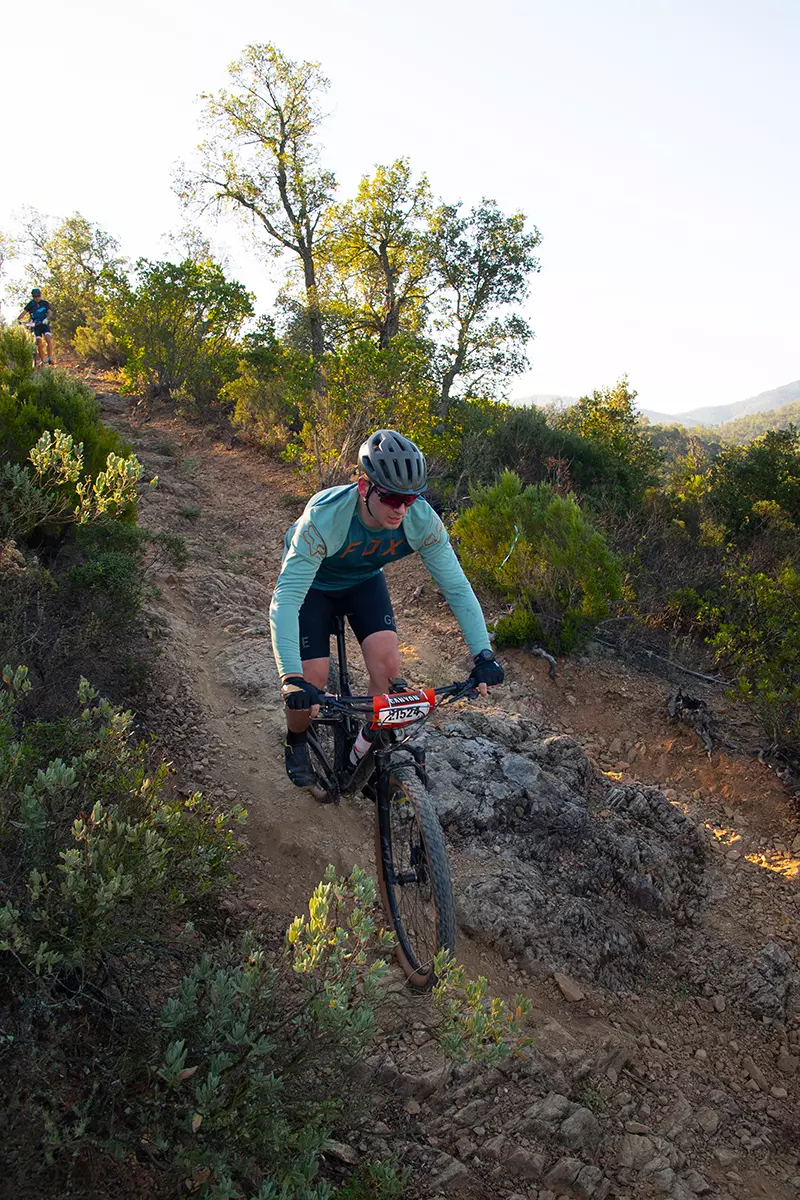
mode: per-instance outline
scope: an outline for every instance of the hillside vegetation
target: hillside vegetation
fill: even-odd
[[[34,214],[27,219],[31,267],[62,313],[61,331],[85,357],[118,367],[123,386],[150,405],[173,399],[187,416],[220,422],[297,467],[310,489],[349,479],[360,441],[375,427],[398,427],[419,443],[432,464],[431,497],[449,519],[468,569],[513,609],[497,635],[506,645],[539,642],[557,652],[582,645],[599,623],[613,618],[662,651],[725,673],[734,691],[752,703],[763,725],[766,751],[796,756],[800,745],[796,648],[800,627],[795,598],[800,551],[800,451],[794,426],[759,433],[762,423],[699,431],[645,426],[627,379],[598,388],[566,409],[520,408],[501,399],[510,380],[522,369],[531,332],[517,311],[538,268],[539,232],[521,212],[504,213],[489,199],[467,211],[458,202],[436,200],[427,176],[400,159],[363,177],[352,199],[337,200],[335,174],[322,166],[317,138],[327,82],[314,64],[294,64],[271,45],[249,46],[231,69],[229,90],[204,97],[205,141],[177,184],[188,211],[209,206],[243,219],[267,252],[283,254],[289,279],[273,311],[255,319],[253,298],[229,275],[200,236],[190,233],[174,261],[127,263],[113,238],[76,213],[52,228]],[[494,486],[502,488],[504,519],[489,519]],[[91,468],[103,451],[80,432]]]
[[[376,427],[398,427],[422,446],[431,466],[430,500],[445,517],[466,570],[496,614],[496,646],[569,655],[599,638],[722,675],[759,722],[761,756],[784,769],[800,766],[800,433],[791,425],[726,445],[716,433],[646,427],[627,378],[601,384],[564,411],[520,408],[503,399],[533,336],[519,309],[538,268],[539,232],[523,212],[435,197],[426,175],[401,158],[364,176],[352,198],[340,200],[317,143],[327,82],[315,64],[292,62],[271,45],[248,46],[231,68],[229,88],[202,98],[206,139],[176,184],[189,212],[211,207],[234,216],[288,267],[287,283],[271,313],[256,314],[254,299],[194,232],[169,260],[124,259],[114,238],[78,213],[53,224],[30,212],[17,248],[55,308],[57,337],[82,359],[111,372],[140,420],[167,411],[295,471],[297,495],[351,479],[360,442]],[[392,1155],[330,1166],[331,1139],[369,1106],[370,1064],[391,945],[376,915],[375,887],[362,871],[329,871],[287,933],[254,929],[235,889],[245,813],[238,803],[213,804],[192,788],[177,788],[161,751],[127,708],[143,694],[159,633],[146,619],[156,562],[180,573],[189,559],[183,538],[139,524],[139,507],[156,483],[117,433],[102,423],[95,395],[66,370],[33,370],[31,336],[16,328],[0,331],[0,1073],[6,1102],[3,1171],[16,1197],[196,1195],[201,1200],[351,1200],[399,1197],[407,1184]],[[597,898],[622,879],[633,903],[690,923],[703,896],[701,836],[659,791],[613,789],[615,874],[597,878]],[[457,728],[483,785],[492,754],[491,850],[498,882],[508,875],[500,844],[534,811],[524,786],[504,792],[508,770],[536,777],[553,755],[576,789],[561,834],[564,855],[602,782],[580,748],[511,722],[502,763],[483,734],[497,728],[479,716]],[[458,1060],[498,1061],[523,1047],[521,1002],[507,1009],[457,969],[445,975],[435,1033],[414,1029]],[[678,879],[687,855],[662,853],[658,822],[669,837],[686,837],[694,873],[686,896],[659,895],[654,879]],[[576,929],[590,926],[585,877],[577,871],[566,912]],[[478,837],[476,803],[463,806],[440,786],[456,831]],[[609,945],[627,947],[626,987],[643,969],[633,935],[610,932]],[[561,1117],[583,1129],[595,1119],[587,1106],[568,1100]],[[646,825],[646,857],[632,847],[627,820]],[[533,871],[520,903],[543,909]],[[513,953],[524,955],[529,924],[518,917]],[[609,810],[598,809],[596,845],[608,835]],[[535,819],[547,822],[552,802],[543,790]],[[596,970],[609,958],[600,936]],[[510,927],[498,908],[494,929]],[[603,1173],[588,1166],[593,1189]]]

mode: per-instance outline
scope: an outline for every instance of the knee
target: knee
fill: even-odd
[[[305,679],[319,689],[323,689],[327,686],[328,672],[327,662],[324,666],[304,666],[303,675]]]
[[[397,649],[383,651],[378,657],[378,661],[371,663],[371,671],[373,678],[389,680],[400,675],[400,655]]]

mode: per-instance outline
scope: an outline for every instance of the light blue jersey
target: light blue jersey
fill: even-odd
[[[415,552],[409,543],[402,526],[398,529],[371,529],[363,523],[357,505],[344,543],[334,554],[325,556],[310,587],[325,591],[340,591],[348,589],[378,574],[388,562],[396,561]],[[288,552],[296,526],[292,526],[286,534],[285,545]]]
[[[419,497],[409,509],[397,530],[371,530],[365,526],[358,515],[358,492],[355,484],[327,489],[311,497],[301,517],[288,532],[283,563],[269,609],[272,641],[279,676],[302,675],[299,636],[299,611],[311,586],[330,591],[346,589],[377,573],[387,563],[417,551],[454,612],[472,656],[491,646],[481,608],[451,546],[443,523],[428,503]]]

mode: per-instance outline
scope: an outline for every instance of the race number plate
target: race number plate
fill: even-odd
[[[389,727],[401,727],[413,723],[430,712],[435,707],[436,701],[434,689],[422,689],[417,691],[395,694],[385,694],[373,697],[373,721],[371,726],[373,730]]]

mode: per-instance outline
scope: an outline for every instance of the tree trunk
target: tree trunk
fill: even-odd
[[[316,365],[321,363],[324,353],[324,331],[322,315],[320,311],[313,253],[309,247],[301,247],[300,252],[304,273],[304,281],[307,300],[312,357]]]

